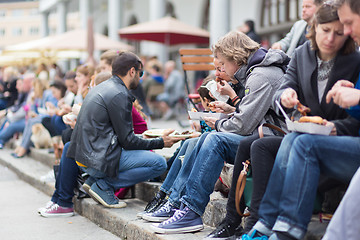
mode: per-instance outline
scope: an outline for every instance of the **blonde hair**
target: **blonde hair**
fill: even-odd
[[[212,50],[216,58],[219,54],[223,56],[228,60],[235,63],[239,66],[247,64],[249,56],[260,48],[260,45],[254,41],[245,34],[241,32],[237,31],[232,31],[227,34],[218,40],[216,44],[212,46]]]
[[[33,86],[35,98],[42,98],[43,94],[43,92],[49,88],[49,84],[47,80],[47,79],[34,78],[36,79],[33,82]]]

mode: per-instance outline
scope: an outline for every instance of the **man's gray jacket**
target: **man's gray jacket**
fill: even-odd
[[[71,142],[68,151],[67,156],[74,159],[88,167],[90,167],[105,173],[110,177],[116,177],[119,170],[119,163],[122,149],[133,150],[146,150],[164,148],[164,143],[161,138],[149,140],[140,138],[135,135],[133,131],[132,116],[132,104],[135,98],[131,94],[121,79],[117,75],[113,77],[92,89],[86,97],[81,108],[71,139]]]
[[[288,56],[292,56],[292,55],[294,51],[298,45],[298,43],[305,30],[305,29],[307,26],[307,22],[303,20],[298,20],[300,21],[295,22],[289,33],[282,39],[279,42],[281,46],[281,48]]]

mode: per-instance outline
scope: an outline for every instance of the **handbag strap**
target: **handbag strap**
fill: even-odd
[[[259,138],[263,138],[264,137],[263,128],[263,127],[267,127],[271,129],[275,130],[283,134],[284,135],[286,135],[286,131],[285,133],[282,129],[275,125],[268,123],[265,123],[261,124],[258,128],[258,130]]]
[[[246,175],[247,175],[250,163],[249,159],[248,161],[247,159],[243,164],[244,166],[242,171],[241,172],[237,181],[236,187],[235,200],[235,204],[237,212],[240,216],[245,217],[249,216],[251,214],[249,213],[245,213],[247,214],[242,213],[240,207],[240,201],[244,191],[246,182]]]
[[[240,216],[245,217],[249,216],[251,214],[249,213],[245,213],[247,214],[242,213],[240,209],[240,202],[245,188],[246,182],[246,178],[250,164],[250,160],[246,160],[243,164],[244,166],[242,171],[241,172],[237,181],[236,187],[235,198],[235,204],[237,212]],[[259,138],[264,138],[263,127],[267,127],[271,129],[275,130],[285,135],[287,134],[280,128],[272,124],[266,123],[262,123],[258,128]]]

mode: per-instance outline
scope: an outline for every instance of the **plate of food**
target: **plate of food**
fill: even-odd
[[[143,134],[150,137],[159,137],[163,135],[166,129],[148,129],[150,130],[146,130]]]
[[[181,132],[175,131],[168,136],[175,137],[184,138],[188,138],[192,136],[194,132],[195,131],[188,130]]]
[[[333,127],[331,126],[325,126],[325,124],[324,119],[323,119],[319,116],[307,116],[307,115],[311,110],[308,108],[299,103],[297,106],[297,110],[301,113],[302,117],[298,120],[296,121],[292,121],[287,115],[278,101],[276,101],[276,103],[284,116],[289,131],[305,133],[314,134],[325,135],[329,135],[331,132]]]

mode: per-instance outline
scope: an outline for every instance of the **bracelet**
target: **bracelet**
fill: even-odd
[[[235,102],[239,99],[239,96],[234,97],[232,100],[231,98],[231,102],[234,106]]]

